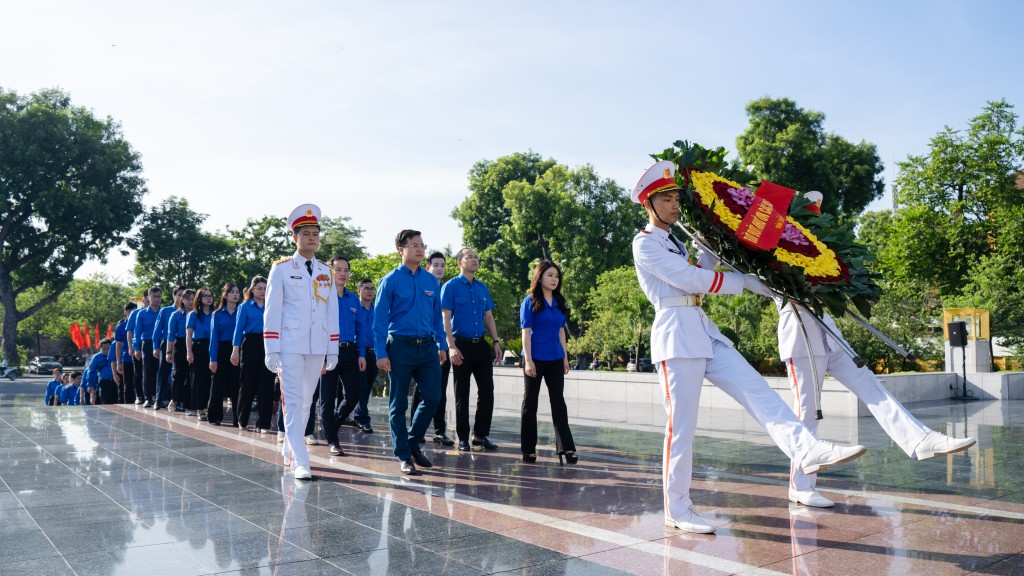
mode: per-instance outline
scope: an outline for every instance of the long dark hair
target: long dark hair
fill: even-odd
[[[252,293],[254,288],[259,284],[266,284],[268,279],[263,276],[257,275],[251,279],[250,286],[245,289],[244,301],[252,300],[254,297]]]
[[[176,309],[177,311],[188,312],[185,310],[184,301],[185,297],[190,294],[196,294],[193,290],[189,289],[185,289],[182,293],[177,305]],[[193,306],[194,308],[194,301]]]
[[[218,312],[226,306],[227,302],[227,296],[229,292],[233,289],[239,289],[238,285],[232,282],[228,282],[223,285],[222,292],[220,302],[215,312]]]
[[[213,293],[209,287],[204,286],[196,290],[196,296],[193,303],[192,311],[196,313],[197,320],[201,323],[205,321],[206,314],[203,309],[202,296],[205,292],[209,292],[212,297]],[[212,303],[210,312],[211,316],[214,311]]]
[[[557,265],[548,260],[541,260],[535,269],[532,278],[530,290],[530,294],[532,298],[532,303],[531,312],[536,313],[541,311],[545,304],[545,300],[541,280],[544,273],[550,268],[554,268],[558,273],[559,280],[557,285],[553,292],[553,297],[557,307],[562,313],[568,317],[569,313],[569,309],[565,299],[561,294],[562,280],[562,271]]]

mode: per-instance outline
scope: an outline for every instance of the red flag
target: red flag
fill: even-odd
[[[82,341],[82,336],[80,328],[77,323],[72,323],[70,327],[70,332],[71,338],[73,342],[77,349],[81,349],[83,344]]]
[[[114,335],[113,325],[112,323],[108,323],[108,327],[106,335],[107,340],[108,339],[113,339]]]
[[[777,246],[785,226],[785,217],[776,210],[770,202],[758,196],[754,200],[736,231],[737,236],[741,243],[755,250],[768,250]]]
[[[84,333],[84,345],[86,348],[91,350],[92,346],[90,335],[89,331],[87,325],[83,331]]]
[[[97,322],[95,326],[95,335],[94,342],[97,349],[99,349],[100,345],[100,332],[99,323]]]

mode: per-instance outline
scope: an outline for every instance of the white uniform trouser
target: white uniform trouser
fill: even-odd
[[[705,378],[731,396],[761,425],[790,460],[800,461],[816,442],[815,438],[803,427],[783,400],[747,362],[736,350],[718,341],[713,341],[713,358],[672,358],[659,363],[660,381],[663,388],[665,406],[668,416],[664,449],[663,480],[665,513],[668,518],[683,518],[691,505],[690,490],[692,477],[693,439],[696,428],[702,383]]]
[[[815,366],[818,372],[818,386],[823,382],[826,372],[856,395],[868,408],[884,430],[908,456],[912,456],[915,448],[931,430],[916,419],[879,383],[875,375],[866,367],[858,368],[850,357],[841,350],[834,350],[827,355],[815,355]],[[814,418],[814,383],[809,360],[806,356],[786,360],[790,384],[795,396],[794,412],[809,431],[816,436],[819,421]],[[804,474],[798,463],[794,461],[791,465],[791,489],[804,490],[815,487],[816,475]]]
[[[285,463],[294,468],[300,465],[309,469],[310,465],[307,447],[304,439],[304,435],[309,416],[309,409],[320,378],[325,358],[324,354],[316,355],[282,353],[280,371],[282,403],[284,418],[285,440],[282,446],[282,453]]]

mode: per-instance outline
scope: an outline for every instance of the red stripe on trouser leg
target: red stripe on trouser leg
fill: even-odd
[[[663,494],[665,515],[669,516],[670,507],[668,498],[669,474],[671,454],[671,442],[673,435],[673,412],[674,408],[672,402],[669,386],[667,365],[664,359],[661,363],[661,370],[668,416],[664,446],[663,465]]]

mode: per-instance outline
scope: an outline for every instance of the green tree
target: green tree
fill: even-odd
[[[621,266],[598,275],[595,285],[586,295],[585,306],[590,318],[587,330],[580,337],[570,341],[570,352],[574,354],[594,354],[613,363],[615,359],[639,358],[649,347],[651,326],[654,318],[654,309],[637,285],[636,270],[631,266]]]
[[[787,98],[775,99],[764,97],[751,102],[745,107],[751,124],[737,139],[737,148],[743,165],[753,166],[753,171],[763,178],[802,191],[819,190],[825,194],[823,210],[844,219],[855,217],[872,201],[884,193],[884,182],[880,176],[884,167],[878,156],[876,146],[864,141],[854,144],[833,133],[825,133],[823,125],[826,116],[820,112],[801,108],[793,101]]]
[[[993,333],[1011,337],[1017,342],[1024,340],[1024,312],[1018,304],[1024,299],[1024,287],[1021,283],[1020,262],[1024,261],[1024,199],[1018,182],[1024,166],[1024,128],[1018,126],[1017,115],[1005,100],[988,103],[979,115],[971,119],[965,132],[948,127],[931,139],[929,152],[900,162],[895,193],[899,207],[894,216],[889,240],[879,254],[880,263],[895,281],[910,281],[935,292],[946,306],[970,305],[990,308]]]
[[[239,282],[247,282],[257,275],[267,275],[273,262],[294,253],[296,248],[283,218],[265,216],[259,219],[249,218],[240,229],[227,228],[227,237],[231,241],[233,250],[224,267],[225,274],[210,279],[212,289],[219,289],[226,281]]]
[[[541,259],[549,259],[559,264],[563,272],[563,290],[576,322],[586,322],[585,295],[595,283],[599,273],[631,263],[631,241],[641,217],[624,190],[611,180],[601,179],[589,164],[571,169],[563,165],[546,162],[528,165],[544,167],[544,172],[530,179],[502,181],[503,210],[489,214],[475,215],[463,224],[465,242],[479,250],[488,270],[509,281],[522,294],[529,288],[532,264]],[[470,235],[471,222],[487,218],[497,226],[488,232],[489,245],[474,244],[474,239],[484,238],[481,234]],[[525,157],[540,161],[536,156],[520,154],[499,159],[492,165],[505,170],[508,165],[523,166]],[[456,218],[466,218],[471,214],[467,204],[478,195],[474,193],[454,214]],[[490,205],[482,201],[471,204],[475,209],[482,209]]]
[[[93,336],[95,328],[99,326],[101,338],[106,336],[108,328],[111,324],[116,325],[123,316],[123,306],[133,297],[132,290],[123,283],[101,273],[93,275],[86,279],[74,279],[56,301],[44,307],[36,314],[22,323],[18,330],[31,338],[33,346],[38,346],[40,338],[56,339],[71,347],[70,327],[73,322],[88,328]],[[38,298],[38,294],[25,294],[29,299]],[[94,341],[94,348],[98,348],[98,344]]]
[[[469,185],[470,195],[452,211],[452,216],[463,229],[463,244],[476,249],[491,271],[505,278],[514,279],[517,285],[525,289],[522,278],[532,258],[518,254],[509,248],[502,235],[501,228],[510,219],[511,209],[506,205],[505,190],[511,183],[534,184],[539,177],[556,163],[551,159],[544,159],[538,154],[531,151],[501,157],[492,161],[486,159],[476,163],[469,171]]]
[[[139,156],[122,136],[120,125],[109,117],[101,119],[85,108],[73,106],[69,95],[59,90],[43,90],[24,97],[0,88],[0,304],[3,310],[2,353],[15,359],[18,324],[52,302],[67,288],[75,272],[89,257],[105,261],[107,254],[122,242],[143,210],[141,200],[146,190]],[[35,288],[36,299],[22,298]]]
[[[335,218],[325,217],[321,219],[321,244],[317,254],[318,258],[325,261],[336,255],[343,256],[349,259],[359,259],[367,257],[366,250],[361,244],[363,229],[349,224],[351,218],[342,216]]]
[[[227,237],[206,232],[201,228],[208,215],[193,211],[186,199],[171,196],[145,214],[139,231],[128,240],[128,245],[136,251],[136,263],[134,270],[136,277],[146,285],[174,286],[183,285],[192,288],[206,285],[218,270],[222,270],[232,253],[233,246]]]

